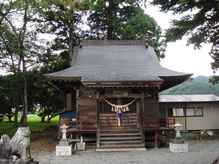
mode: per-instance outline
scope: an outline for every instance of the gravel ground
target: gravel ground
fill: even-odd
[[[55,146],[51,144],[52,148],[52,151],[42,150],[39,151],[35,150],[31,151],[32,156],[35,161],[39,161],[40,164],[77,164],[117,164],[115,163],[122,164],[133,164],[137,163],[142,164],[211,164],[213,160],[219,156],[219,140],[190,140],[186,141],[189,145],[189,152],[183,153],[173,153],[169,151],[169,148],[152,148],[145,151],[140,151],[116,152],[95,152],[95,149],[92,147],[87,147],[85,151],[74,151],[72,156],[62,157],[55,155]]]

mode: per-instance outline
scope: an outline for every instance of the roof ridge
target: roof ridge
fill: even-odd
[[[145,45],[145,40],[83,40],[82,43],[82,45]]]

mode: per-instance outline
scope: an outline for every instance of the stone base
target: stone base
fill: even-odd
[[[72,154],[72,145],[67,146],[63,146],[57,145],[56,148],[56,156],[71,156]]]
[[[85,142],[76,142],[76,149],[82,151],[86,150],[85,149]]]
[[[170,143],[170,151],[175,153],[184,152],[188,152],[188,143]]]
[[[63,140],[59,141],[59,146],[69,146],[69,142],[66,140]]]
[[[39,164],[39,162],[38,161],[34,161],[33,158],[31,158],[29,159],[24,160],[20,159],[15,159],[17,160],[9,159],[0,159],[0,164]]]

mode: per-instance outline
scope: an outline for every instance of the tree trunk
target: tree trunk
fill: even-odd
[[[70,25],[69,35],[68,44],[69,48],[68,52],[70,61],[71,62],[73,57],[73,26],[72,28],[73,25],[74,24]],[[69,64],[71,65],[71,63]]]
[[[41,122],[45,122],[45,114],[43,114],[43,116],[41,118]]]
[[[23,109],[23,116],[22,125],[23,127],[27,127],[27,117],[28,109],[27,92],[27,86],[26,69],[25,53],[24,49],[25,50],[24,42],[24,38],[26,34],[27,24],[28,20],[27,16],[28,6],[29,8],[28,3],[26,0],[25,4],[23,21],[24,23],[22,29],[23,27],[23,36],[20,41],[21,56],[23,72],[23,106],[24,104]]]
[[[13,116],[14,115],[10,115],[9,117],[8,115],[9,122],[12,122],[11,119]]]
[[[114,6],[113,1],[109,0],[109,6],[106,8],[107,12],[107,39],[109,40],[113,39],[114,22],[113,17],[114,17],[113,12],[113,8]]]
[[[26,72],[25,63],[24,66],[24,70],[25,68],[23,77],[24,81],[24,101],[23,116],[22,125],[23,127],[27,127],[27,117],[28,109],[27,94],[27,85]]]
[[[53,118],[53,115],[50,115],[49,117],[48,115],[47,122],[50,123],[52,118]]]
[[[19,98],[20,92],[19,91],[21,90],[17,89],[16,102],[15,112],[14,119],[13,127],[18,127],[18,113],[20,105],[20,101]],[[18,88],[19,88],[19,84],[18,84]],[[18,83],[19,83],[20,82],[16,82]]]

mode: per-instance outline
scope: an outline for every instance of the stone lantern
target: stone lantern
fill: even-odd
[[[180,125],[178,121],[175,125],[174,123],[174,127],[176,132],[176,137],[174,138],[181,138],[181,136],[180,131],[182,126],[181,123]]]
[[[174,125],[173,125],[176,132],[176,135],[174,140],[173,138],[170,142],[170,151],[175,153],[184,152],[188,152],[188,143],[185,143],[183,139],[181,138],[180,131],[182,127],[182,125],[178,122]]]
[[[66,135],[68,126],[65,125],[65,124],[59,128],[63,129],[62,130],[63,136],[62,134],[62,139],[60,140],[64,141],[67,141],[67,139]]]
[[[59,145],[56,146],[56,156],[71,156],[72,154],[72,145],[69,145],[69,143],[66,136],[68,125],[67,127],[64,123],[63,126],[59,127],[62,129],[62,138],[60,142],[59,140]]]

